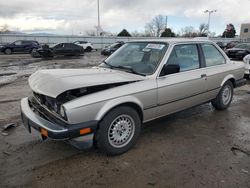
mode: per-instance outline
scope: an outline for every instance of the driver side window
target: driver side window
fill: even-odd
[[[21,41],[17,41],[13,43],[16,45],[21,45],[23,43]]]
[[[175,65],[179,65],[180,67],[180,72],[182,72],[196,69],[200,68],[198,51],[197,46],[196,44],[184,44],[180,45],[176,45],[173,49],[171,53],[167,62],[167,64]]]

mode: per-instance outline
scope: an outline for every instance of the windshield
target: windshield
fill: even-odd
[[[239,44],[234,47],[235,48],[240,48],[244,49],[248,48],[248,45],[246,44]]]
[[[117,68],[127,70],[133,70],[129,72],[131,72],[146,75],[150,75],[154,73],[163,57],[168,47],[168,43],[150,42],[132,42],[124,45],[115,53],[108,58],[105,62],[106,66],[110,66],[110,68]]]

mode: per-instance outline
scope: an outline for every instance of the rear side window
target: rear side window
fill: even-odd
[[[62,44],[57,44],[57,45],[53,47],[55,48],[62,48],[64,44],[60,43]]]
[[[22,43],[22,41],[17,41],[13,43],[16,45],[21,45]]]
[[[70,48],[78,48],[78,46],[74,44],[65,44],[65,47]]]
[[[216,47],[211,44],[201,44],[202,48],[205,58],[207,68],[208,67],[218,65],[225,64],[226,62],[225,58],[224,57],[219,51]]]
[[[32,42],[28,41],[22,41],[22,44],[30,44]]]
[[[185,44],[181,45],[176,45],[173,49],[168,60],[167,64],[178,64],[180,67],[180,72],[189,71],[187,70],[192,70],[200,68],[198,51],[197,49],[197,45],[195,44]]]

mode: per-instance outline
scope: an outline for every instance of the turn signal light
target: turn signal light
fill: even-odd
[[[46,137],[48,137],[48,131],[45,129],[41,128],[40,132],[42,133],[40,134]]]
[[[85,128],[80,130],[80,135],[82,135],[87,134],[91,132],[91,128]]]

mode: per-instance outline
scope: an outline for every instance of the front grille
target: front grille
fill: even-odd
[[[40,116],[48,120],[49,121],[50,121],[59,125],[65,126],[66,127],[68,125],[58,114],[54,113],[48,109],[46,109],[45,105],[42,105],[36,98],[31,96],[28,100],[29,100],[29,104],[31,108],[32,110],[33,108],[33,112],[34,112]]]
[[[37,92],[33,92],[34,97],[38,100],[38,102],[42,104],[43,105],[45,105],[48,109],[57,113],[59,113],[60,107],[61,106],[57,103],[56,99],[55,99],[51,97],[36,93]]]

